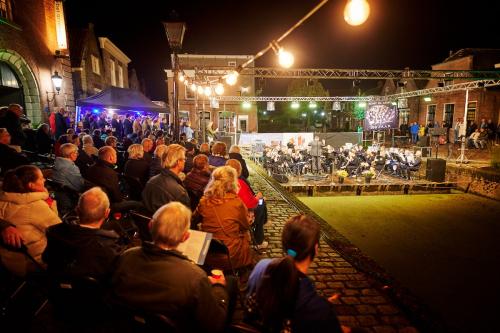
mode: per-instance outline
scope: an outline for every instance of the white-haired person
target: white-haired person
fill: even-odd
[[[236,170],[229,166],[223,166],[215,169],[212,173],[208,184],[195,212],[194,223],[201,222],[201,229],[206,232],[212,233],[214,238],[220,240],[228,247],[232,264],[234,268],[240,268],[247,267],[253,263],[250,245],[250,239],[248,213],[247,208],[238,195],[239,188]],[[221,261],[213,265],[228,269],[227,262]]]
[[[191,211],[184,205],[178,202],[172,202],[159,208],[152,217],[151,228],[153,242],[144,242],[141,247],[132,248],[124,252],[118,260],[118,264],[112,279],[112,298],[114,302],[126,307],[149,313],[163,314],[175,324],[176,332],[222,332],[228,320],[229,304],[234,303],[228,294],[235,294],[234,289],[235,284],[231,283],[231,288],[223,274],[217,277],[207,276],[205,272],[177,250],[178,245],[189,238],[189,228],[191,217]]]
[[[147,183],[142,193],[143,201],[145,208],[152,213],[165,204],[174,201],[178,201],[190,208],[190,199],[186,190],[183,185],[182,181],[179,177],[179,174],[183,171],[185,162],[185,148],[177,144],[170,144],[166,149],[161,158],[162,169],[159,174],[151,178]]]
[[[167,148],[167,145],[163,144],[158,144],[155,149],[154,151],[153,158],[150,164],[149,173],[149,177],[151,178],[157,175],[161,172],[162,167],[161,163],[161,159]]]
[[[133,144],[128,147],[128,159],[125,163],[123,172],[126,176],[138,179],[141,183],[144,186],[149,178],[149,164],[144,158],[144,154],[143,145],[139,144]]]
[[[144,155],[144,160],[150,164],[152,160],[153,156],[154,142],[151,138],[144,138],[141,143],[143,147]]]
[[[94,145],[93,139],[92,136],[88,135],[84,135],[82,139],[83,149],[89,156],[93,156],[97,157],[98,155],[98,150]]]

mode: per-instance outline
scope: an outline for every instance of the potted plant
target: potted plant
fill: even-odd
[[[370,168],[370,169],[363,171],[362,174],[364,176],[365,180],[366,183],[370,183],[372,178],[375,176],[375,172],[373,168]]]
[[[344,183],[344,179],[348,176],[348,174],[346,170],[339,170],[335,173],[337,174],[339,183],[342,184]]]

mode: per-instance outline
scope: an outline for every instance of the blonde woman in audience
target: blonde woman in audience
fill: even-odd
[[[210,180],[196,210],[194,219],[195,223],[201,221],[201,230],[212,233],[214,238],[220,240],[228,247],[232,264],[234,268],[241,268],[253,264],[250,246],[249,221],[247,217],[248,211],[245,205],[237,195],[239,188],[236,170],[228,166],[223,166],[214,170],[211,175]],[[229,268],[226,261],[219,261],[215,266],[225,269]]]

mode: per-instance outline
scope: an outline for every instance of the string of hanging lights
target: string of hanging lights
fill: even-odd
[[[188,86],[194,92],[210,97],[215,95],[219,96],[223,94],[225,90],[223,81],[229,86],[233,86],[237,83],[239,74],[243,69],[265,54],[270,50],[274,51],[278,58],[278,62],[282,67],[287,68],[293,67],[294,59],[293,54],[285,49],[280,43],[297,28],[303,24],[308,19],[330,0],[323,0],[311,10],[277,39],[271,41],[268,45],[242,64],[236,69],[216,79],[210,80],[206,78],[199,80],[195,77],[189,79],[181,68],[178,80]],[[347,23],[354,26],[362,25],[367,20],[370,13],[370,6],[366,0],[348,0],[344,10],[344,18]]]

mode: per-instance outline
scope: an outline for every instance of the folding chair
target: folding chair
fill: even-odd
[[[139,231],[139,235],[142,241],[152,241],[152,238],[151,233],[149,228],[149,224],[152,218],[151,216],[148,216],[137,211],[132,210],[131,212],[130,210],[130,215]]]
[[[123,174],[121,176],[125,183],[127,188],[127,192],[130,200],[142,201],[142,192],[144,188],[144,187],[139,178],[133,177]]]

